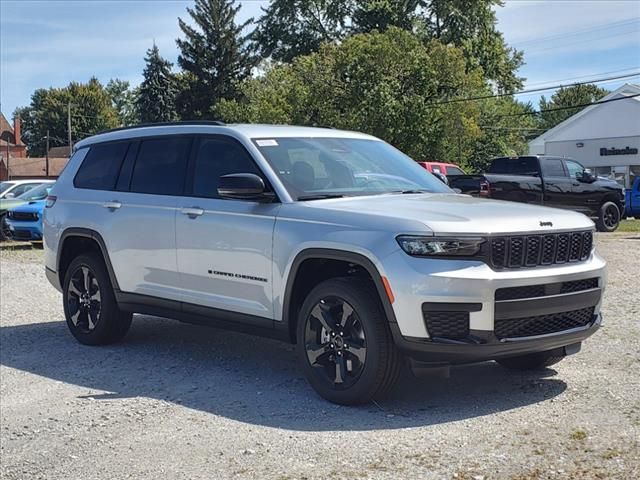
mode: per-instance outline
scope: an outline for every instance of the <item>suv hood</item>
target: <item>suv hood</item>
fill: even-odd
[[[452,194],[396,194],[361,197],[349,197],[337,199],[310,201],[309,206],[337,211],[334,218],[339,217],[339,212],[349,212],[394,218],[418,222],[437,234],[483,234],[529,232],[542,232],[564,230],[576,230],[593,228],[593,222],[584,215],[571,211],[520,203],[478,198],[466,195]]]

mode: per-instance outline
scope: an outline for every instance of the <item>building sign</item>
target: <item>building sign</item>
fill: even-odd
[[[627,147],[623,149],[609,148],[611,149],[604,148],[600,148],[600,156],[623,155],[634,155],[638,154],[638,148],[631,148],[627,146]]]

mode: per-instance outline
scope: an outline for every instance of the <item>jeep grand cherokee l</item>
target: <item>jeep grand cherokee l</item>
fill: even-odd
[[[92,346],[122,340],[131,325],[132,313],[150,314],[279,338],[296,344],[300,365],[311,386],[324,398],[342,404],[364,403],[392,388],[405,359],[416,369],[493,360],[514,369],[542,368],[578,351],[581,343],[599,327],[601,298],[605,280],[605,262],[593,251],[593,222],[580,213],[458,195],[400,151],[372,136],[346,131],[285,126],[225,125],[214,122],[147,126],[110,131],[81,141],[48,198],[43,221],[46,271],[50,282],[61,292],[68,328],[78,341]]]

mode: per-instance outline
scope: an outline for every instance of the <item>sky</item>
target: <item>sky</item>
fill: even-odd
[[[134,86],[141,81],[145,53],[155,40],[163,56],[174,62],[179,55],[174,40],[180,36],[177,18],[187,19],[186,7],[192,4],[192,0],[64,0],[0,0],[0,108],[7,117],[11,116],[16,107],[28,105],[33,91],[38,88],[61,87],[72,81],[86,81],[93,75],[104,83],[115,77],[130,81]],[[526,88],[537,88],[640,72],[640,0],[507,0],[504,7],[497,9],[498,25],[510,45],[524,51],[526,63],[518,73],[526,79]],[[268,0],[243,0],[239,20],[259,17]],[[626,82],[640,83],[640,76],[598,84],[609,89],[614,89]],[[537,104],[541,93],[548,97],[553,91],[519,95],[519,99]]]

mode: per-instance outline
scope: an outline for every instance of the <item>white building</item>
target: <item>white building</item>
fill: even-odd
[[[597,175],[610,177],[629,188],[636,176],[640,176],[640,96],[589,106],[546,132],[529,143],[529,153],[533,155],[547,154],[571,158],[578,161]],[[628,97],[640,94],[640,85],[626,84],[601,99],[606,100]]]

